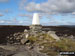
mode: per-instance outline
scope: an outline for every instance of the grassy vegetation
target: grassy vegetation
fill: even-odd
[[[32,43],[33,42],[37,41],[38,38],[33,36],[29,36],[31,37],[28,37],[28,41],[29,39]]]
[[[45,53],[50,56],[57,56],[58,55],[60,51],[75,51],[75,41],[73,41],[73,40],[68,38],[64,38],[59,41],[57,41],[47,34],[42,34],[38,33],[40,34],[36,37],[32,36],[31,35],[28,39],[32,42],[33,42],[37,44],[39,44],[39,46],[44,46],[43,50],[40,50],[40,52]],[[43,38],[40,37],[41,35],[42,37]]]

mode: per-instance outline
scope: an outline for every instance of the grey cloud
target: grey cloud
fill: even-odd
[[[10,0],[0,0],[0,2],[8,2]]]
[[[52,14],[57,14],[62,13],[60,14],[65,13],[71,13],[75,11],[75,0],[49,0],[46,2],[40,3],[38,4],[34,2],[32,2],[28,3],[25,7],[24,5],[24,9],[28,11],[29,12],[38,12]]]
[[[5,16],[2,14],[0,14],[0,17]]]
[[[73,15],[75,15],[75,12],[72,12]]]

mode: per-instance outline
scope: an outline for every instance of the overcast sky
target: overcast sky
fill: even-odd
[[[0,0],[0,25],[31,25],[32,23],[32,17],[33,13],[39,13],[40,19],[40,23],[43,25],[75,25],[75,0]]]

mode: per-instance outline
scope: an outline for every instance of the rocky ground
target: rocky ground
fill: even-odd
[[[32,49],[29,48],[29,46],[21,45],[0,45],[0,56],[47,56],[47,55],[39,52],[36,48],[36,47]]]
[[[75,47],[74,49],[75,45],[75,37],[72,35],[68,36],[65,34],[64,36],[60,36],[60,37],[55,34],[55,31],[51,31],[45,32],[47,31],[42,31],[38,33],[37,32],[33,32],[33,33],[28,30],[24,30],[24,32],[19,32],[12,34],[11,34],[6,37],[6,41],[1,40],[3,41],[1,42],[5,42],[1,45],[0,46],[0,56],[60,56],[59,53],[59,51],[75,51]]]
[[[30,36],[34,34],[31,33],[31,35],[28,30],[23,31],[25,32],[21,32],[15,33],[11,35],[7,36],[7,44],[5,45],[0,45],[0,56],[48,56],[44,53],[42,53],[40,52],[38,47],[39,47],[36,43],[34,46],[34,43],[32,43],[26,38],[29,37],[30,34]],[[34,35],[37,36],[37,35],[38,34]],[[33,39],[33,38],[32,37],[32,39]]]
[[[41,31],[43,32],[36,34],[38,33],[33,32],[32,34],[30,31],[26,30],[23,31],[25,32],[21,32],[15,33],[11,35],[7,36],[7,41],[6,45],[0,45],[0,56],[49,56],[45,53],[43,53],[38,50],[43,49],[38,47],[40,47],[40,46],[37,42],[37,37],[39,42],[40,41],[43,40],[43,36],[40,35],[45,34],[47,33],[45,32],[46,31]],[[49,35],[51,33],[49,32],[48,32]],[[32,36],[32,37],[31,38],[31,36]],[[38,37],[39,37],[39,38],[38,39]]]

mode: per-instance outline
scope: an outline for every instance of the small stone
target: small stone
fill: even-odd
[[[26,38],[28,38],[29,34],[26,34]]]
[[[22,40],[21,38],[21,44],[23,44],[27,41],[24,37]]]
[[[29,31],[25,29],[24,32],[27,33]]]

